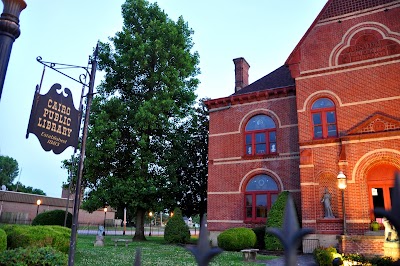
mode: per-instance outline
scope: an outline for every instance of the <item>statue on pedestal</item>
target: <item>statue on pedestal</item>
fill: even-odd
[[[333,214],[331,204],[331,196],[327,188],[325,188],[325,192],[322,198],[321,202],[323,203],[324,209],[324,218],[335,218],[335,216]]]
[[[96,240],[94,244],[94,246],[104,246],[104,238],[103,234],[104,230],[104,227],[100,225],[98,228],[98,231],[96,236]]]

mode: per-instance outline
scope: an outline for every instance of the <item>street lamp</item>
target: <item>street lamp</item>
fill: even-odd
[[[346,190],[347,184],[346,175],[341,171],[340,171],[337,177],[338,181],[338,187],[341,191],[342,197],[342,203],[343,221],[343,235],[346,235],[346,218],[345,209],[344,192],[345,188]]]
[[[124,213],[123,228],[123,235],[125,235],[126,229],[126,207],[124,207]]]
[[[39,198],[36,203],[37,205],[37,214],[35,215],[38,215],[39,207],[41,204],[42,202]]]
[[[103,236],[105,236],[106,221],[106,219],[107,207],[105,207],[104,210],[104,215],[105,213],[104,220],[104,227]]]
[[[4,84],[7,69],[11,53],[12,48],[14,41],[18,38],[20,34],[19,23],[19,17],[22,10],[26,8],[27,4],[22,0],[2,0],[3,4],[3,12],[0,17],[0,45],[1,43],[0,52],[0,100]]]
[[[153,213],[151,212],[149,212],[150,222],[150,229],[149,236],[151,236],[151,227],[152,217]]]

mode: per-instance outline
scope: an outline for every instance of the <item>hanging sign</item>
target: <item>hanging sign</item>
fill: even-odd
[[[75,109],[73,102],[71,91],[67,88],[63,89],[60,84],[56,83],[50,89],[47,94],[43,95],[39,94],[39,90],[37,86],[30,116],[26,137],[28,138],[29,133],[33,133],[38,138],[42,148],[46,151],[52,150],[56,154],[62,153],[67,147],[71,146],[76,148],[78,144],[80,119],[79,111]]]

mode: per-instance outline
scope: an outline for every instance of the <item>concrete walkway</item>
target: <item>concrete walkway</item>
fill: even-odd
[[[314,258],[312,254],[305,254],[303,255],[298,255],[297,258],[297,265],[306,266],[318,266],[318,265]],[[260,263],[265,263],[265,265],[270,266],[284,266],[284,257],[279,257],[279,258],[271,260],[265,261],[257,261]]]

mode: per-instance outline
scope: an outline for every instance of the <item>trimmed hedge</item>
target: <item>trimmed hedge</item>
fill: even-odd
[[[7,236],[6,232],[2,229],[0,229],[0,252],[1,252],[7,249]]]
[[[219,247],[227,251],[237,251],[248,248],[252,248],[256,245],[257,239],[255,232],[252,229],[240,227],[241,228],[231,228],[224,231],[218,235],[217,239]]]
[[[178,208],[176,208],[173,213],[173,215],[168,221],[165,228],[164,235],[164,240],[169,243],[184,244],[189,243],[190,239],[190,231],[188,225],[184,222],[181,210]]]
[[[50,247],[43,247],[41,248],[30,248],[26,249],[22,248],[7,250],[0,252],[0,266],[58,266],[67,265],[68,261],[68,255],[54,249]]]
[[[57,250],[68,254],[71,231],[69,228],[58,226],[40,226],[18,225],[7,225],[3,227],[3,228],[7,235],[7,247],[10,249],[34,247],[52,247]]]
[[[36,216],[32,222],[32,225],[36,226],[37,225],[57,225],[62,226],[64,225],[65,215],[65,210],[51,210],[53,211],[48,211],[41,213]],[[66,225],[70,229],[72,225],[72,214],[68,212],[67,216]]]
[[[268,214],[268,218],[266,223],[266,227],[277,228],[281,228],[283,224],[284,214],[284,212],[289,193],[288,191],[284,191],[279,194],[277,199],[273,205],[272,206]],[[265,249],[268,250],[283,250],[283,247],[281,243],[278,238],[273,235],[269,233],[266,233],[265,238]]]

